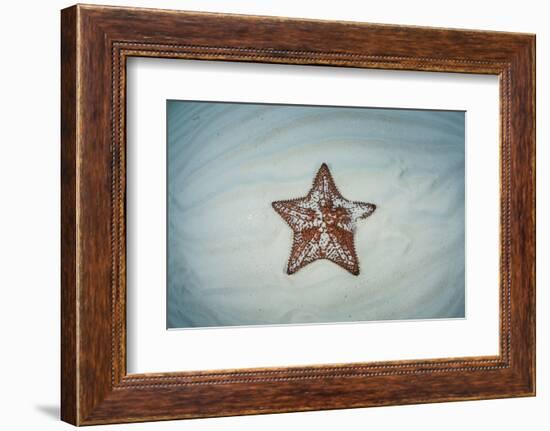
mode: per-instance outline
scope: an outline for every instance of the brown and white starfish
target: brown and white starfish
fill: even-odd
[[[353,235],[357,220],[365,218],[372,214],[376,208],[375,204],[347,200],[338,191],[327,165],[323,163],[316,175],[311,189],[306,197],[302,198],[273,202],[272,205],[275,210],[288,224],[292,229],[294,238],[291,252],[288,262],[287,273],[292,274],[315,260],[322,259],[330,260],[355,275],[359,275],[359,264],[355,249]]]

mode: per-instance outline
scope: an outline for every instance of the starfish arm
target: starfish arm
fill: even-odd
[[[359,265],[355,250],[353,233],[342,229],[338,229],[334,232],[329,233],[329,240],[325,248],[325,258],[335,263],[348,271],[354,275],[359,275]]]
[[[375,211],[376,207],[376,205],[374,204],[362,202],[353,202],[353,207],[354,209],[352,211],[356,219],[363,219],[369,216]]]
[[[312,188],[309,193],[308,196],[316,200],[320,200],[331,201],[338,198],[342,198],[336,186],[329,169],[327,165],[324,162],[317,173],[313,183]]]
[[[376,205],[370,203],[354,201],[350,201],[343,198],[339,198],[334,200],[335,207],[343,208],[347,210],[349,215],[349,221],[351,225],[352,230],[357,220],[366,218],[372,214],[376,210]]]
[[[296,272],[308,264],[322,257],[321,251],[319,245],[319,234],[317,229],[312,229],[304,232],[295,232],[291,254],[288,261],[287,273],[290,275]]]
[[[313,228],[315,220],[315,213],[312,209],[307,207],[307,203],[306,199],[295,199],[297,200],[277,201],[273,202],[272,206],[277,213],[284,219],[295,232],[300,232],[304,230]]]

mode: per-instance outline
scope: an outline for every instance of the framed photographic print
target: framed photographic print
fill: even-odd
[[[535,36],[524,34],[82,5],[62,10],[62,153],[62,420],[82,425],[528,396],[535,395]]]

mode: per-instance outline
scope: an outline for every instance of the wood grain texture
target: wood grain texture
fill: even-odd
[[[62,316],[61,325],[61,417],[66,421],[73,423],[77,422],[77,380],[78,369],[76,348],[77,344],[76,249],[76,108],[77,101],[76,90],[76,64],[77,60],[76,43],[76,9],[72,8],[62,14],[61,29],[61,254],[62,258],[61,275],[61,312]]]
[[[78,425],[213,416],[298,411],[535,395],[535,197],[534,86],[535,40],[534,35],[245,16],[79,5],[62,11],[62,420]],[[430,360],[255,369],[127,375],[125,341],[126,271],[125,250],[126,58],[136,56],[351,67],[494,74],[500,76],[501,132],[501,206],[500,355],[493,357],[440,358]]]

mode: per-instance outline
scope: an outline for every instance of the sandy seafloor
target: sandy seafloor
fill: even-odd
[[[168,101],[168,205],[167,328],[336,322],[465,317],[465,112],[446,111],[296,106]],[[292,242],[292,230],[270,206],[273,201],[306,196],[315,174],[324,161],[328,164],[338,188],[346,199],[374,203],[378,207],[372,216],[357,223],[355,242],[361,273],[356,277],[327,260],[319,260],[288,276],[285,270]]]

